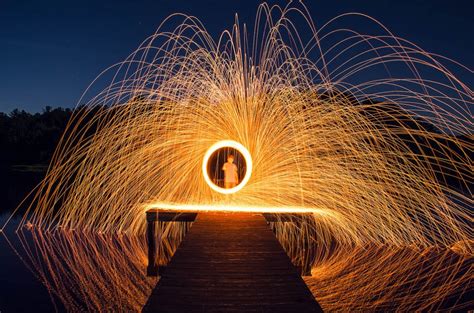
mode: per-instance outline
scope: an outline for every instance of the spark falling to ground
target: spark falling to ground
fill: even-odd
[[[422,50],[414,44],[396,36],[376,20],[361,14],[344,14],[317,28],[303,6],[284,8],[260,5],[253,33],[237,22],[215,41],[195,16],[171,15],[129,58],[104,72],[104,79],[113,74],[110,85],[90,99],[73,117],[55,153],[46,178],[35,191],[24,219],[40,229],[75,229],[136,234],[144,231],[144,208],[159,205],[169,208],[197,208],[229,210],[260,208],[270,211],[296,209],[313,214],[302,221],[309,231],[298,233],[314,240],[309,234],[315,231],[319,246],[360,247],[368,245],[387,245],[395,249],[409,246],[420,252],[435,247],[446,249],[456,246],[461,259],[472,258],[472,158],[472,91],[447,68],[463,66]],[[202,176],[202,159],[209,147],[222,140],[234,140],[247,148],[252,158],[253,168],[250,180],[236,193],[226,196],[211,189]],[[321,292],[329,304],[344,293],[355,301],[362,294],[373,301],[365,307],[371,308],[387,300],[370,297],[372,290],[360,289],[348,294],[344,289],[329,286]],[[387,278],[366,267],[377,258],[358,251],[354,258],[364,259],[354,271],[376,284]],[[349,17],[372,23],[379,36],[363,34],[343,24]],[[328,274],[319,277],[323,281],[352,260],[341,257],[345,248],[337,248],[335,261],[324,263]],[[419,299],[409,293],[400,301],[418,307],[431,303],[438,293],[434,289]],[[405,265],[397,257],[385,260],[394,269]],[[443,277],[450,274],[447,269],[436,272]],[[353,302],[348,298],[342,308],[349,308]],[[418,254],[414,252],[413,262],[421,262]],[[288,230],[283,236],[294,236],[294,231]],[[457,283],[448,279],[448,289]]]

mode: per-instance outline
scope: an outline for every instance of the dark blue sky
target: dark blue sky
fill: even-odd
[[[52,106],[74,107],[86,87],[103,69],[124,59],[148,36],[152,34],[163,19],[171,13],[181,12],[197,16],[215,37],[224,29],[231,26],[236,12],[242,22],[253,22],[257,6],[260,1],[202,1],[159,0],[153,1],[132,1],[114,0],[100,1],[28,0],[0,0],[0,111],[9,112],[15,108],[36,112],[48,105]],[[334,16],[347,12],[359,12],[367,14],[381,21],[397,35],[414,42],[427,51],[438,53],[458,61],[472,69],[474,65],[473,57],[474,25],[472,15],[474,8],[474,1],[393,0],[389,1],[377,0],[316,0],[306,1],[316,25],[320,26]],[[471,72],[465,71],[459,74],[461,79],[468,83],[473,81]],[[287,1],[269,1],[270,4],[278,3],[282,5]],[[366,32],[373,33],[373,26]]]

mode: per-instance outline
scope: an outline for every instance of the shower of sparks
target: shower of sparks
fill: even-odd
[[[304,240],[317,241],[319,249],[332,247],[333,258],[320,258],[313,269],[316,279],[308,283],[326,310],[348,310],[357,304],[361,309],[386,308],[392,297],[376,297],[378,285],[397,293],[397,302],[407,308],[428,308],[472,277],[472,268],[458,280],[454,274],[473,254],[472,209],[473,92],[447,66],[472,71],[455,62],[424,51],[414,44],[396,36],[376,20],[361,14],[344,14],[317,28],[302,4],[285,8],[259,5],[253,33],[237,21],[215,41],[196,17],[172,15],[128,58],[105,72],[98,80],[113,72],[110,86],[91,98],[73,117],[55,153],[45,180],[36,189],[24,219],[39,229],[81,229],[107,233],[124,232],[135,234],[144,231],[144,208],[309,213],[299,231],[287,225],[274,226],[281,241],[297,247]],[[239,191],[231,195],[220,194],[209,188],[202,174],[202,159],[209,147],[224,139],[241,143],[251,154],[253,167],[251,177]],[[429,249],[453,250],[461,261],[443,269],[437,260],[434,264],[436,276],[406,273],[423,262],[422,254]],[[341,25],[349,17],[373,24],[378,36],[363,34]],[[395,250],[379,261],[377,253],[364,253],[366,245],[388,246]],[[405,283],[403,293],[391,283],[396,278]],[[409,247],[410,252],[397,254],[404,247]],[[381,261],[384,269],[373,270]],[[338,275],[344,268],[353,272]]]

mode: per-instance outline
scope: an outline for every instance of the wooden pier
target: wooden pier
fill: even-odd
[[[323,312],[319,305],[267,224],[262,214],[248,213],[200,213],[194,216],[190,212],[180,217],[175,215],[173,219],[165,214],[159,218],[187,221],[196,220],[164,271],[144,307],[142,312]],[[154,219],[158,220],[159,213],[150,211],[147,215],[148,225],[148,239],[152,240]],[[155,257],[152,250],[151,257]],[[153,263],[148,269],[153,268]]]

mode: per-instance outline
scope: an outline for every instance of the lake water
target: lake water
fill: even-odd
[[[144,236],[104,235],[72,231],[64,231],[44,232],[33,229],[25,229],[15,232],[15,228],[18,224],[18,218],[9,224],[8,229],[0,235],[0,311],[5,312],[61,311],[124,311],[129,312],[141,310],[158,278],[146,276],[147,256],[147,248]],[[168,225],[169,236],[163,239],[158,247],[158,265],[166,265],[173,254],[182,237],[184,227]],[[1,218],[5,220],[6,214]]]
[[[23,228],[15,233],[19,220],[17,216],[0,235],[0,312],[13,312],[119,311],[126,312],[140,311],[159,278],[146,276],[147,258],[147,247],[144,235],[131,236],[127,235],[86,233],[78,231],[65,231],[45,232]],[[448,309],[457,303],[461,312],[474,308],[472,287],[473,265],[473,256],[463,256],[451,250],[443,250],[432,248],[420,251],[407,247],[396,248],[381,246],[358,248],[351,246],[334,256],[333,248],[303,245],[285,241],[276,231],[277,236],[295,264],[313,263],[312,277],[305,277],[306,282],[322,306],[328,311],[339,311],[348,306],[365,311],[376,302],[378,310],[387,310],[395,307],[416,308],[423,296],[433,302],[431,308]],[[16,205],[39,181],[43,174],[17,172],[0,178],[3,201],[1,208],[0,225],[10,216],[10,212]],[[158,263],[166,266],[190,225],[175,223],[160,224],[159,230],[166,234],[158,246]],[[442,295],[444,299],[436,299],[437,295]],[[451,288],[444,288],[445,284],[449,284]],[[309,255],[308,251],[318,251]]]
[[[0,312],[55,312],[78,311],[139,312],[159,278],[146,276],[147,258],[147,248],[144,236],[109,235],[69,231],[42,232],[34,229],[24,229],[14,232],[19,220],[15,218],[4,233],[0,234]],[[444,294],[446,298],[435,307],[446,309],[457,303],[461,305],[461,313],[471,307],[472,286],[468,285],[472,276],[472,258],[463,258],[450,251],[429,250],[421,252],[406,248],[394,249],[383,247],[359,249],[355,247],[343,257],[351,260],[342,268],[328,266],[330,257],[326,256],[320,267],[313,266],[313,277],[305,277],[306,282],[322,306],[330,311],[340,311],[342,301],[350,301],[351,297],[359,297],[358,303],[351,304],[355,309],[360,303],[362,311],[370,306],[365,301],[372,301],[363,290],[369,286],[377,297],[392,299],[385,304],[387,309],[405,305],[411,289],[414,298],[418,287],[426,297],[434,298],[432,294],[426,294],[426,287],[433,289],[435,294],[444,288],[446,270],[451,272],[451,282],[460,281],[455,289],[449,289],[454,295]],[[184,227],[177,223],[162,223],[160,228],[166,235],[158,246],[158,265],[167,265],[189,226]],[[398,268],[390,265],[396,259],[409,261]],[[390,282],[385,276],[388,272],[396,278],[397,282]],[[291,254],[291,247],[287,244],[285,249]],[[414,285],[409,283],[415,278],[419,281]],[[341,257],[335,257],[336,263],[341,262]],[[365,272],[369,268],[370,276]],[[386,284],[380,286],[380,280]],[[5,220],[6,214],[0,219]]]

